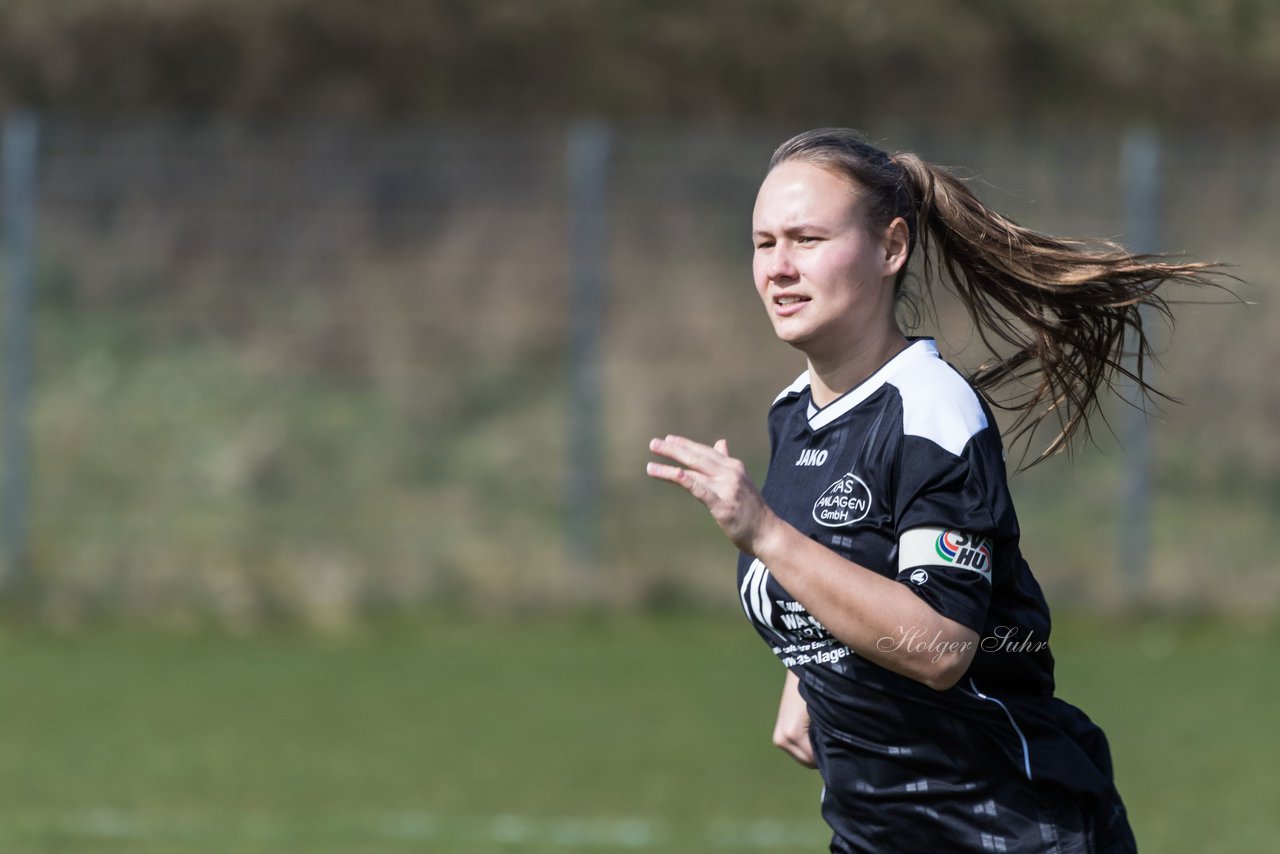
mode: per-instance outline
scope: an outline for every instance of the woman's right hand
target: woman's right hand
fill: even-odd
[[[785,679],[773,736],[773,744],[783,750],[804,766],[811,768],[817,768],[809,736],[810,719],[806,703],[799,693],[798,686],[798,677],[789,670]]]

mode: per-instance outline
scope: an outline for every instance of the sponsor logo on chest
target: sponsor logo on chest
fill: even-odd
[[[828,457],[828,452],[824,449],[803,449],[795,465],[798,466],[820,466],[824,465]]]
[[[868,515],[871,503],[871,494],[869,488],[862,479],[850,472],[834,482],[823,492],[815,502],[812,512],[813,519],[823,526],[835,528],[848,526],[859,522]]]

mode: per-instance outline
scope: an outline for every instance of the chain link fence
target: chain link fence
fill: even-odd
[[[366,614],[428,608],[517,610],[569,606],[733,606],[731,548],[691,502],[643,476],[647,438],[672,431],[727,440],[758,475],[766,464],[765,410],[776,392],[804,367],[799,356],[774,340],[751,287],[749,227],[753,195],[773,146],[797,128],[611,126],[600,192],[608,210],[596,354],[599,420],[574,392],[575,259],[571,251],[570,128],[556,125],[444,125],[397,129],[158,124],[87,125],[43,116],[35,168],[31,410],[2,403],[28,427],[30,474],[21,550],[11,540],[10,595],[40,617],[68,625],[102,616],[250,628],[276,617],[339,628]],[[1269,537],[1280,506],[1280,385],[1271,374],[1280,354],[1280,316],[1271,305],[1280,217],[1280,131],[1159,133],[1162,246],[1234,265],[1249,304],[1180,306],[1156,383],[1183,401],[1152,418],[1149,572],[1129,591],[1117,560],[1125,450],[1102,427],[1074,461],[1056,459],[1014,478],[1027,554],[1054,602],[1109,608],[1140,601],[1164,607],[1275,610],[1280,585]],[[878,141],[963,170],[987,202],[1026,225],[1066,234],[1127,237],[1121,156],[1126,129],[1100,126],[960,130],[885,122]],[[589,551],[570,548],[570,485],[584,462],[598,477]],[[942,294],[938,314],[942,349],[962,365],[977,357],[972,337]]]

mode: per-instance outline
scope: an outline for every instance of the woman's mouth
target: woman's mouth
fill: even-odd
[[[800,311],[806,303],[810,302],[810,298],[796,295],[785,295],[774,298],[775,310],[775,314],[780,317],[788,317],[793,315]]]

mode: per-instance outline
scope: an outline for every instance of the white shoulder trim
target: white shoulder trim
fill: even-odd
[[[775,405],[789,396],[800,394],[810,385],[809,372],[806,370],[790,385],[776,396],[772,405]]]
[[[867,379],[826,406],[820,409],[813,405],[811,399],[808,414],[810,429],[814,431],[820,430],[844,415],[869,398],[888,382],[891,377],[908,365],[923,358],[937,357],[936,347],[932,339],[917,339],[897,354]]]
[[[976,392],[958,372],[939,357],[935,348],[929,348],[931,358],[916,358],[905,364],[887,381],[898,389],[902,400],[904,433],[930,440],[953,455],[959,455],[972,437],[988,426],[988,420]]]
[[[898,390],[903,402],[903,425],[905,433],[929,439],[957,456],[972,436],[987,427],[987,420],[977,395],[964,379],[940,357],[933,339],[917,339],[866,380],[824,408],[818,409],[810,399],[807,415],[810,429],[816,432],[839,418],[867,399],[885,384],[892,385]],[[802,392],[811,385],[809,372],[805,371],[773,400],[773,405]]]

